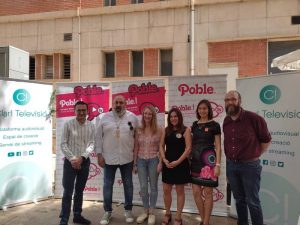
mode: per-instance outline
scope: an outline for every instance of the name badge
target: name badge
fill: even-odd
[[[180,133],[177,133],[176,136],[179,140],[182,136]]]

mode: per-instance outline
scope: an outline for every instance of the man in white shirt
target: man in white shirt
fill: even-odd
[[[126,110],[126,101],[124,97],[119,95],[114,98],[112,111],[104,114],[100,120],[96,133],[96,150],[98,158],[98,163],[104,170],[104,183],[103,188],[104,208],[105,212],[99,224],[105,225],[109,223],[112,212],[112,204],[113,184],[114,184],[116,169],[120,169],[124,189],[125,205],[124,203],[126,223],[130,223],[135,222],[132,213],[133,185],[132,179],[133,161],[134,139],[134,133],[135,129],[138,125],[138,119],[133,113]]]
[[[85,102],[79,101],[74,106],[76,118],[70,120],[64,124],[61,142],[61,149],[65,157],[63,169],[63,177],[62,181],[64,190],[63,194],[61,211],[60,216],[61,220],[59,225],[67,225],[69,218],[71,209],[72,197],[75,183],[75,188],[73,210],[74,215],[73,220],[74,223],[83,224],[88,224],[92,223],[81,215],[82,210],[83,192],[88,178],[90,162],[89,155],[94,149],[95,127],[91,122],[86,120],[87,114],[88,106]]]

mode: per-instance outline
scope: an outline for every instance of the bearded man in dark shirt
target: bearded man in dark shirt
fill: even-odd
[[[224,120],[223,126],[224,138],[224,149],[227,160],[226,161],[227,170],[226,174],[236,201],[236,206],[238,218],[238,225],[248,225],[248,208],[249,208],[251,219],[253,225],[263,225],[263,215],[260,202],[259,195],[261,175],[262,167],[259,158],[267,149],[271,140],[271,138],[265,119],[255,113],[245,110],[241,106],[241,96],[239,92],[235,91],[229,91],[225,97],[225,107],[227,115]]]

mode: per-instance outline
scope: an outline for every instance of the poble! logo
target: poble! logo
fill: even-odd
[[[266,85],[260,92],[260,100],[264,103],[269,105],[272,104],[276,103],[280,98],[281,96],[281,92],[279,88],[277,86],[273,85]]]
[[[219,116],[219,115],[223,113],[224,109],[222,106],[214,102],[210,101],[212,108],[213,114],[213,118],[215,118]]]
[[[75,105],[78,100],[74,99],[71,99],[67,100],[63,99],[59,101],[59,104],[61,108],[64,108],[65,106],[70,107]]]
[[[90,86],[92,85],[88,85],[87,87],[78,86],[74,87],[74,93],[76,98],[78,98],[83,95],[83,96],[94,95],[103,94],[104,92],[102,88],[100,87],[95,86],[97,85]]]
[[[152,84],[151,82],[146,83],[148,84],[143,83],[139,86],[135,84],[133,84],[128,87],[128,91],[131,97],[134,97],[135,95],[142,94],[146,94],[159,92],[159,89],[156,84]]]
[[[100,114],[104,112],[104,109],[97,104],[95,103],[89,103],[88,106],[88,116],[87,120],[91,121],[96,117],[100,115]]]
[[[89,172],[88,180],[89,180],[101,173],[101,169],[95,164],[94,163],[90,163]]]
[[[29,102],[31,98],[30,94],[27,90],[23,89],[17,89],[13,94],[13,99],[16,104],[21,105],[25,105],[29,103],[27,102]]]
[[[178,90],[181,94],[181,96],[185,95],[186,94],[192,94],[190,95],[199,94],[213,94],[214,92],[214,88],[211,86],[207,86],[207,85],[205,82],[203,85],[195,84],[194,86],[190,86],[187,84],[181,84],[178,86]]]

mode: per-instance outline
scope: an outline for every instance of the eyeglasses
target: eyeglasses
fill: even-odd
[[[129,120],[128,125],[130,130],[132,131],[134,129],[131,122]]]

